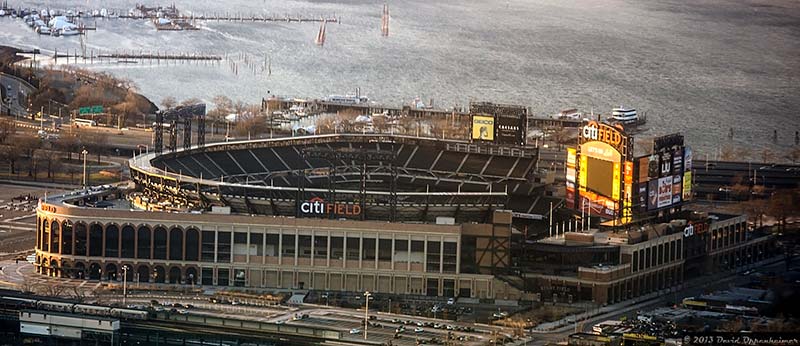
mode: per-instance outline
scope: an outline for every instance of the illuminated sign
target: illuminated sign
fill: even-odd
[[[675,204],[680,203],[682,194],[682,187],[681,182],[682,176],[680,175],[677,175],[673,176],[673,189],[672,193],[673,195],[672,200],[672,204]]]
[[[576,148],[567,148],[567,156],[566,177],[566,181],[574,186],[574,184],[576,181],[576,175],[575,171],[576,165]]]
[[[673,177],[671,176],[658,179],[657,207],[658,208],[662,208],[671,205],[672,201]]]
[[[692,167],[692,152],[691,148],[687,146],[688,147],[684,147],[684,171],[689,172],[687,171],[691,171]]]
[[[688,224],[684,229],[683,234],[684,232],[684,237],[689,237],[694,235],[694,227],[692,224]]]
[[[494,141],[494,117],[490,116],[486,116],[474,115],[472,119],[472,139],[484,140],[489,141]]]
[[[315,197],[307,201],[300,204],[300,211],[305,214],[331,215],[350,216],[360,215],[361,211],[361,206],[359,205],[338,203],[328,203],[320,197]]]
[[[582,128],[581,135],[584,141],[599,141],[613,146],[618,152],[622,152],[624,144],[622,139],[626,136],[621,131],[621,129],[613,126],[595,121],[591,121]]]
[[[688,171],[684,173],[683,180],[683,190],[682,192],[684,201],[690,200],[692,197],[692,171]]]

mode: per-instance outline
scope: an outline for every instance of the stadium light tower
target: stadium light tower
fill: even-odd
[[[367,340],[367,333],[369,313],[368,307],[369,305],[369,300],[372,295],[368,290],[364,294],[366,303],[365,310],[364,331],[364,339]]]

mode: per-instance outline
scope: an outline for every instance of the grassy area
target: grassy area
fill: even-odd
[[[8,169],[0,170],[0,179],[7,180],[54,183],[80,185],[82,177],[80,172],[75,173],[63,172],[54,172],[49,179],[46,172],[37,172],[37,176],[29,176],[27,170],[21,171],[17,170],[16,174],[11,174]],[[114,177],[97,172],[89,173],[88,185],[97,185],[115,183],[120,181],[119,177]]]

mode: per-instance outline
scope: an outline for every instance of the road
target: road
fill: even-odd
[[[23,117],[27,114],[27,106],[25,103],[26,97],[34,91],[27,83],[20,82],[17,78],[1,73],[0,74],[0,86],[4,88],[11,105],[11,115]],[[4,103],[4,110],[8,108],[8,104]]]

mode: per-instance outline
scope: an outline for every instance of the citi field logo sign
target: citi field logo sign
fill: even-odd
[[[331,214],[345,216],[351,216],[360,215],[361,211],[361,206],[359,205],[338,203],[329,203],[319,197],[314,197],[300,205],[300,211],[305,214],[320,214],[329,215]]]

